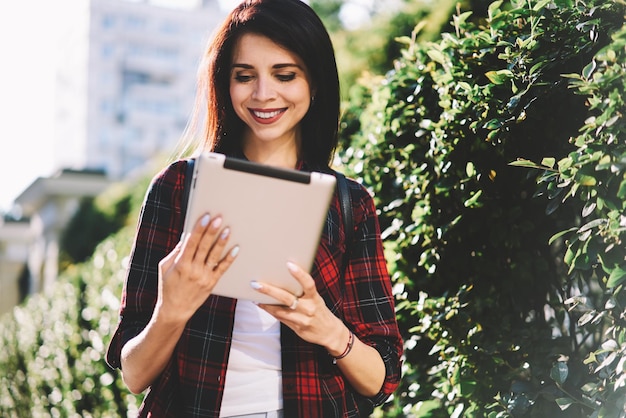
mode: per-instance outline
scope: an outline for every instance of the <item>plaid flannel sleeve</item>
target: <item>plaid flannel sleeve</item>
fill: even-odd
[[[385,364],[386,376],[381,390],[371,401],[376,405],[383,403],[398,387],[401,376],[401,358],[403,351],[403,342],[399,330],[395,314],[395,307],[391,284],[383,249],[378,219],[373,199],[359,183],[351,182],[355,235],[350,258],[345,275],[344,320],[353,326],[353,331],[362,341],[378,350]]]
[[[180,203],[184,185],[184,164],[179,161],[166,168],[154,177],[146,193],[142,207],[122,294],[119,321],[107,351],[106,361],[113,368],[121,368],[121,351],[124,344],[141,332],[150,320],[158,295],[158,264],[174,247],[179,239],[182,221]]]

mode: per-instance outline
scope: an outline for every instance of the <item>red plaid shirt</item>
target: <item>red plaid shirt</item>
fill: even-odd
[[[350,181],[355,231],[355,239],[344,279],[339,277],[345,246],[339,199],[335,196],[331,205],[312,272],[318,291],[328,306],[363,342],[376,348],[383,358],[386,368],[386,377],[380,393],[367,401],[374,405],[384,402],[399,385],[402,342],[395,317],[394,303],[373,200],[366,190],[356,182]],[[166,368],[149,388],[140,410],[140,416],[163,417],[219,417],[232,333],[236,299],[211,295],[189,321]],[[181,209],[186,162],[178,161],[166,168],[154,178],[145,198],[122,297],[119,323],[108,349],[107,362],[114,368],[120,368],[120,355],[122,346],[141,331],[150,320],[157,297],[158,264],[178,243],[183,221]],[[283,324],[281,330],[284,417],[338,418],[359,416],[357,403],[364,400],[348,383],[323,347],[304,341]]]

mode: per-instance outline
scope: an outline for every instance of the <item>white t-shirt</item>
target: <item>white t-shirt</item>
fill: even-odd
[[[281,409],[283,404],[282,393],[281,348],[280,337],[280,322],[250,301],[238,300],[236,307],[232,340],[225,380],[225,386],[221,408],[220,417],[266,412]]]

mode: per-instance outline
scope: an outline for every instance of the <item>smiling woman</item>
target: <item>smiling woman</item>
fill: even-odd
[[[313,94],[306,67],[298,56],[263,36],[250,33],[242,36],[235,45],[233,55],[230,88],[231,101],[235,112],[245,124],[242,139],[244,152],[248,158],[268,164],[273,164],[287,168],[295,168],[298,154],[297,150],[301,145],[300,122],[308,112]]]
[[[200,215],[193,230],[181,239],[183,195],[188,160],[180,159],[167,166],[154,178],[146,197],[124,290],[119,323],[106,356],[110,366],[121,368],[124,381],[133,392],[149,391],[144,400],[140,416],[173,416],[174,412],[188,416],[233,417],[357,417],[386,400],[399,384],[402,347],[374,202],[367,190],[354,180],[347,181],[352,207],[343,213],[352,213],[354,231],[343,230],[341,202],[336,192],[331,201],[311,272],[284,259],[285,268],[304,290],[299,294],[260,280],[249,283],[252,290],[281,303],[270,305],[218,296],[212,290],[238,257],[238,242],[231,243],[229,220],[216,213]],[[276,167],[332,173],[330,166],[336,145],[339,116],[339,83],[333,47],[325,27],[312,9],[300,0],[245,0],[230,13],[207,47],[199,73],[199,92],[195,112],[199,126],[192,144],[194,153],[209,151]],[[270,233],[257,238],[272,249],[274,236]]]

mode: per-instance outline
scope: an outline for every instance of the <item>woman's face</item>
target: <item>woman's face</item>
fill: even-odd
[[[299,144],[300,136],[300,122],[308,111],[311,101],[311,88],[307,71],[302,61],[298,56],[278,45],[266,37],[255,34],[243,34],[235,45],[231,64],[230,91],[231,102],[236,113],[246,126],[244,133],[244,144],[248,146],[286,145],[291,146]]]

